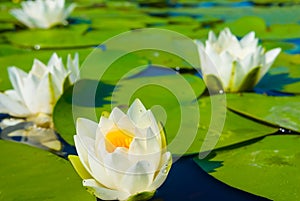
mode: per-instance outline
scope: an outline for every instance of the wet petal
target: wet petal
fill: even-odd
[[[149,188],[150,191],[154,190],[161,186],[162,184],[166,179],[172,164],[172,158],[170,152],[166,152],[162,157],[162,163],[161,168],[158,173],[153,182]]]
[[[152,182],[154,174],[154,172],[152,172],[152,168],[150,163],[146,161],[140,161],[128,169],[125,175],[121,181],[122,190],[129,192],[130,194],[134,194],[146,191],[148,190],[148,188]]]
[[[82,137],[86,136],[91,138],[94,139],[95,139],[98,126],[98,124],[93,121],[90,120],[85,118],[78,118],[76,124],[76,130],[78,135]]]
[[[95,196],[103,200],[126,200],[130,195],[129,193],[117,190],[107,188],[104,186],[98,183],[93,179],[88,179],[83,181],[83,186],[88,187],[90,191],[92,191]]]

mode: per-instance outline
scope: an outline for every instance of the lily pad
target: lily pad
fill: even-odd
[[[82,181],[68,161],[43,150],[12,142],[0,140],[0,150],[1,164],[0,171],[1,171],[0,180],[6,182],[1,182],[0,186],[1,192],[0,199],[9,201],[20,200],[42,200],[61,201],[66,200],[91,201],[95,201],[95,199],[92,195],[88,193],[82,185]]]
[[[42,30],[38,29],[34,30],[24,30],[16,32],[12,32],[8,34],[5,34],[7,41],[14,46],[33,49],[50,49],[73,48],[88,47],[97,46],[109,38],[114,36],[123,32],[125,30],[112,29],[100,30],[96,29],[91,31],[89,25],[82,24],[80,25],[71,25],[67,27],[58,28],[54,28],[49,30]],[[26,38],[26,40],[23,39]]]
[[[180,116],[178,108],[175,108],[168,112],[168,119],[171,123],[165,126],[168,142],[179,141],[184,148],[185,143],[192,143],[185,154],[195,154],[200,152],[204,152],[228,146],[258,138],[275,132],[279,129],[255,122],[229,111],[222,115],[223,111],[222,106],[217,105],[213,106],[216,107],[214,115],[211,105],[211,100],[208,96],[199,100],[200,121],[197,122],[198,126],[196,136],[192,136],[194,131],[193,127],[195,123],[195,109],[191,106],[185,105],[184,108],[190,116]],[[173,148],[173,154],[181,153],[182,147],[179,145]],[[179,124],[184,130],[184,135],[177,134],[178,126]],[[188,121],[184,121],[184,124],[180,124],[180,118],[188,118]],[[222,99],[219,101],[214,101],[213,104],[222,104]],[[188,139],[193,139],[189,142]],[[217,96],[212,98],[218,98]]]
[[[300,137],[297,135],[279,135],[275,136],[269,136],[255,143],[232,149],[226,149],[213,152],[209,158],[201,160],[197,157],[195,157],[196,163],[214,177],[231,186],[242,190],[274,200],[300,200],[300,195],[299,191],[300,185],[299,181],[300,179],[299,171],[300,167],[300,153],[299,149],[300,143]]]
[[[270,90],[274,90],[289,93],[294,93],[299,94],[300,92],[300,54],[295,54],[291,55],[289,54],[281,53],[277,59],[275,60],[274,67],[271,68],[268,73],[261,81],[258,85],[259,88],[265,88]]]
[[[243,93],[241,94],[228,94],[228,108],[237,112],[258,120],[271,124],[275,126],[284,128],[289,129],[293,131],[300,132],[300,121],[299,117],[300,113],[300,96],[278,97],[261,95],[257,94],[247,93]]]

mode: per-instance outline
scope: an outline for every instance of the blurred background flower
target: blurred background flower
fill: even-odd
[[[236,36],[232,34],[228,27],[221,31],[217,38],[213,30],[209,32],[208,40],[206,40],[204,45],[201,41],[196,41],[199,51],[203,76],[209,88],[211,83],[211,79],[218,79],[226,92],[235,92],[251,90],[261,79],[267,72],[280,52],[280,48],[273,49],[266,52],[264,48],[258,44],[258,40],[255,36],[255,32],[250,32],[240,40]]]
[[[69,7],[65,8],[65,0],[38,0],[34,1],[30,0],[21,2],[22,9],[12,9],[11,14],[20,21],[24,25],[31,29],[36,28],[47,29],[52,27],[56,25],[67,25],[68,23],[66,19],[68,17],[75,7],[75,4],[71,4]]]

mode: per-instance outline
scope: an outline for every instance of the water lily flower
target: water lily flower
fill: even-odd
[[[150,110],[146,110],[141,101],[137,99],[133,103],[128,110],[127,114],[123,113],[117,106],[108,117],[102,116],[100,120],[99,124],[87,119],[81,118],[77,119],[77,133],[74,137],[75,144],[81,164],[87,173],[80,173],[78,165],[72,159],[71,161],[78,173],[84,178],[83,185],[93,192],[96,197],[105,200],[133,200],[150,199],[153,195],[155,191],[165,180],[169,171],[172,162],[170,152],[166,152],[166,145],[164,133],[160,125],[156,121],[153,114]]]
[[[79,73],[78,58],[78,53],[73,60],[69,54],[68,59],[67,68],[64,67],[62,60],[55,52],[51,57],[47,65],[36,59],[34,60],[32,68],[29,73],[27,73],[16,67],[8,67],[9,78],[14,89],[8,90],[0,94],[0,113],[8,113],[13,118],[3,120],[0,125],[2,129],[18,124],[21,122],[33,122],[33,125],[28,132],[28,128],[24,133],[36,133],[33,135],[37,136],[37,133],[49,133],[48,129],[53,129],[53,125],[52,116],[53,108],[61,94],[62,95],[65,82],[73,83],[76,79],[76,77]],[[10,135],[17,135],[22,132],[19,130]]]
[[[36,28],[47,29],[56,25],[67,25],[68,23],[66,19],[68,17],[75,7],[75,4],[71,4],[68,8],[65,8],[65,0],[37,0],[35,1],[30,0],[21,2],[22,9],[12,9],[10,13],[15,17],[22,23],[31,29]]]
[[[227,92],[236,92],[250,90],[258,83],[267,72],[280,52],[280,48],[273,49],[266,52],[264,48],[258,44],[258,40],[255,36],[255,32],[250,32],[240,40],[232,34],[228,28],[223,29],[217,38],[213,31],[209,32],[208,40],[205,42],[205,46],[201,41],[196,41],[199,51],[203,76],[208,85],[212,83],[212,80],[219,82],[225,90]]]

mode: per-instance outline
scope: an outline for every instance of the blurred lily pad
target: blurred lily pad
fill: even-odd
[[[227,184],[236,188],[258,195],[274,200],[300,200],[300,195],[299,191],[300,185],[299,181],[300,179],[299,171],[300,165],[300,153],[299,149],[300,143],[300,137],[297,135],[279,135],[275,136],[269,136],[255,143],[244,146],[231,149],[225,149],[213,152],[207,159],[199,160],[199,158],[195,157],[196,163],[214,177]]]
[[[300,132],[300,121],[299,117],[300,113],[300,97],[298,96],[278,97],[261,95],[257,94],[249,93],[244,93],[240,94],[227,94],[228,102],[227,104],[228,108],[242,114],[250,117],[282,128],[289,129],[293,131]]]
[[[123,30],[113,29],[107,30],[109,29],[101,30],[96,29],[94,30],[90,30],[90,26],[85,24],[80,24],[76,25],[71,25],[67,27],[57,28],[52,29],[48,30],[38,30],[40,29],[32,30],[24,30],[16,32],[12,32],[8,34],[5,34],[7,41],[14,46],[33,49],[53,49],[70,48],[74,48],[98,46],[107,39],[116,35],[124,31]],[[26,38],[26,40],[23,39]]]
[[[43,150],[12,142],[0,140],[0,150],[1,164],[0,169],[1,173],[0,177],[1,181],[6,181],[0,183],[1,194],[0,199],[8,201],[21,200],[41,200],[62,201],[67,199],[71,200],[86,201],[95,201],[95,198],[85,190],[81,183],[81,179],[74,170],[72,166],[68,161]]]

